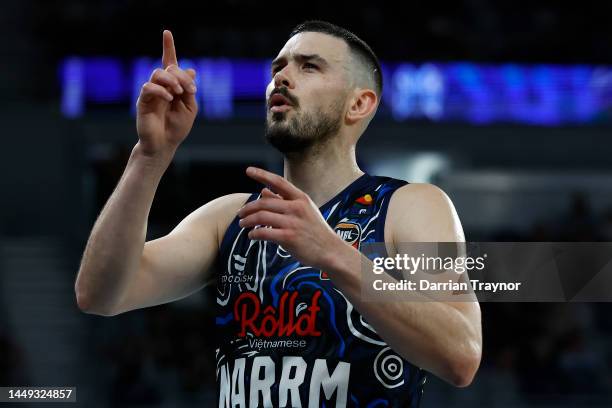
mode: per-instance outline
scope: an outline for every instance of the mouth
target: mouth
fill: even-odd
[[[268,105],[269,105],[269,110],[274,113],[285,112],[292,108],[293,106],[291,103],[286,97],[279,93],[276,93],[270,97]]]

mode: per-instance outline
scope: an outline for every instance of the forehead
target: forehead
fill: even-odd
[[[324,33],[314,32],[302,32],[290,38],[278,54],[277,58],[292,59],[294,55],[312,55],[317,54],[331,64],[344,62],[348,55],[348,45],[341,39]]]

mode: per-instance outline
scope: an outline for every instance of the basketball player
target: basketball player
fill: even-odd
[[[461,226],[450,199],[437,187],[364,174],[356,164],[355,147],[378,108],[382,90],[381,68],[375,55],[363,41],[346,30],[324,22],[308,22],[297,27],[272,63],[267,95],[266,137],[284,156],[284,178],[261,169],[249,167],[245,174],[267,186],[255,194],[229,194],[206,204],[185,218],[169,235],[145,243],[148,214],[161,177],[192,126],[197,111],[193,70],[183,70],[178,66],[172,34],[163,32],[163,69],[157,69],[143,86],[138,102],[137,129],[139,137],[123,175],[96,222],[84,252],[76,284],[78,306],[85,312],[108,316],[180,299],[202,288],[212,278],[216,279],[217,382],[220,407],[273,407],[419,406],[426,370],[457,386],[467,386],[473,379],[481,358],[480,310],[477,302],[366,302],[361,299],[362,268],[373,265],[358,249],[367,242],[464,242]]]

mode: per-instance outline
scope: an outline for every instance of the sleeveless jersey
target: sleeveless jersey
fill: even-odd
[[[220,248],[216,293],[216,372],[219,407],[253,408],[258,407],[415,407],[419,405],[425,379],[425,372],[402,358],[388,346],[341,292],[325,272],[302,264],[280,246],[271,242],[250,240],[247,236],[249,229],[240,228],[236,217],[227,229]],[[366,242],[384,242],[384,228],[387,209],[392,193],[407,182],[390,178],[364,174],[320,208],[322,215],[341,238],[358,249]],[[248,201],[258,199],[260,194],[252,194]]]

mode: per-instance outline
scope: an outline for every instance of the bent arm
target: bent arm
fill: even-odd
[[[227,228],[249,195],[239,193],[220,197],[204,205],[186,217],[168,235],[145,243],[139,268],[128,280],[114,312],[115,314],[174,301],[189,295],[203,287],[211,279],[210,272],[217,256],[221,241]]]
[[[246,200],[247,194],[236,194],[219,198],[198,209],[184,220],[168,235],[146,243],[147,221],[154,196],[160,180],[172,158],[153,159],[143,154],[138,143],[133,150],[123,175],[95,223],[85,248],[75,285],[77,301],[80,309],[88,313],[110,316],[139,308],[156,305],[183,297],[202,287],[206,280],[206,273],[214,261],[218,248],[219,228],[226,228],[241,204]]]
[[[334,281],[365,318],[391,347],[412,363],[437,375],[455,386],[466,386],[470,384],[480,364],[482,343],[480,309],[477,301],[469,302],[436,302],[423,297],[422,302],[415,299],[418,293],[411,296],[417,301],[378,302],[366,302],[361,298],[362,268],[373,267],[372,261],[345,243],[334,252],[334,259],[329,261],[334,266],[331,270]],[[386,239],[391,240],[396,248],[402,243],[413,242],[464,242],[462,229],[451,202],[442,191],[433,186],[412,184],[404,187],[394,194],[391,201],[386,222]]]

